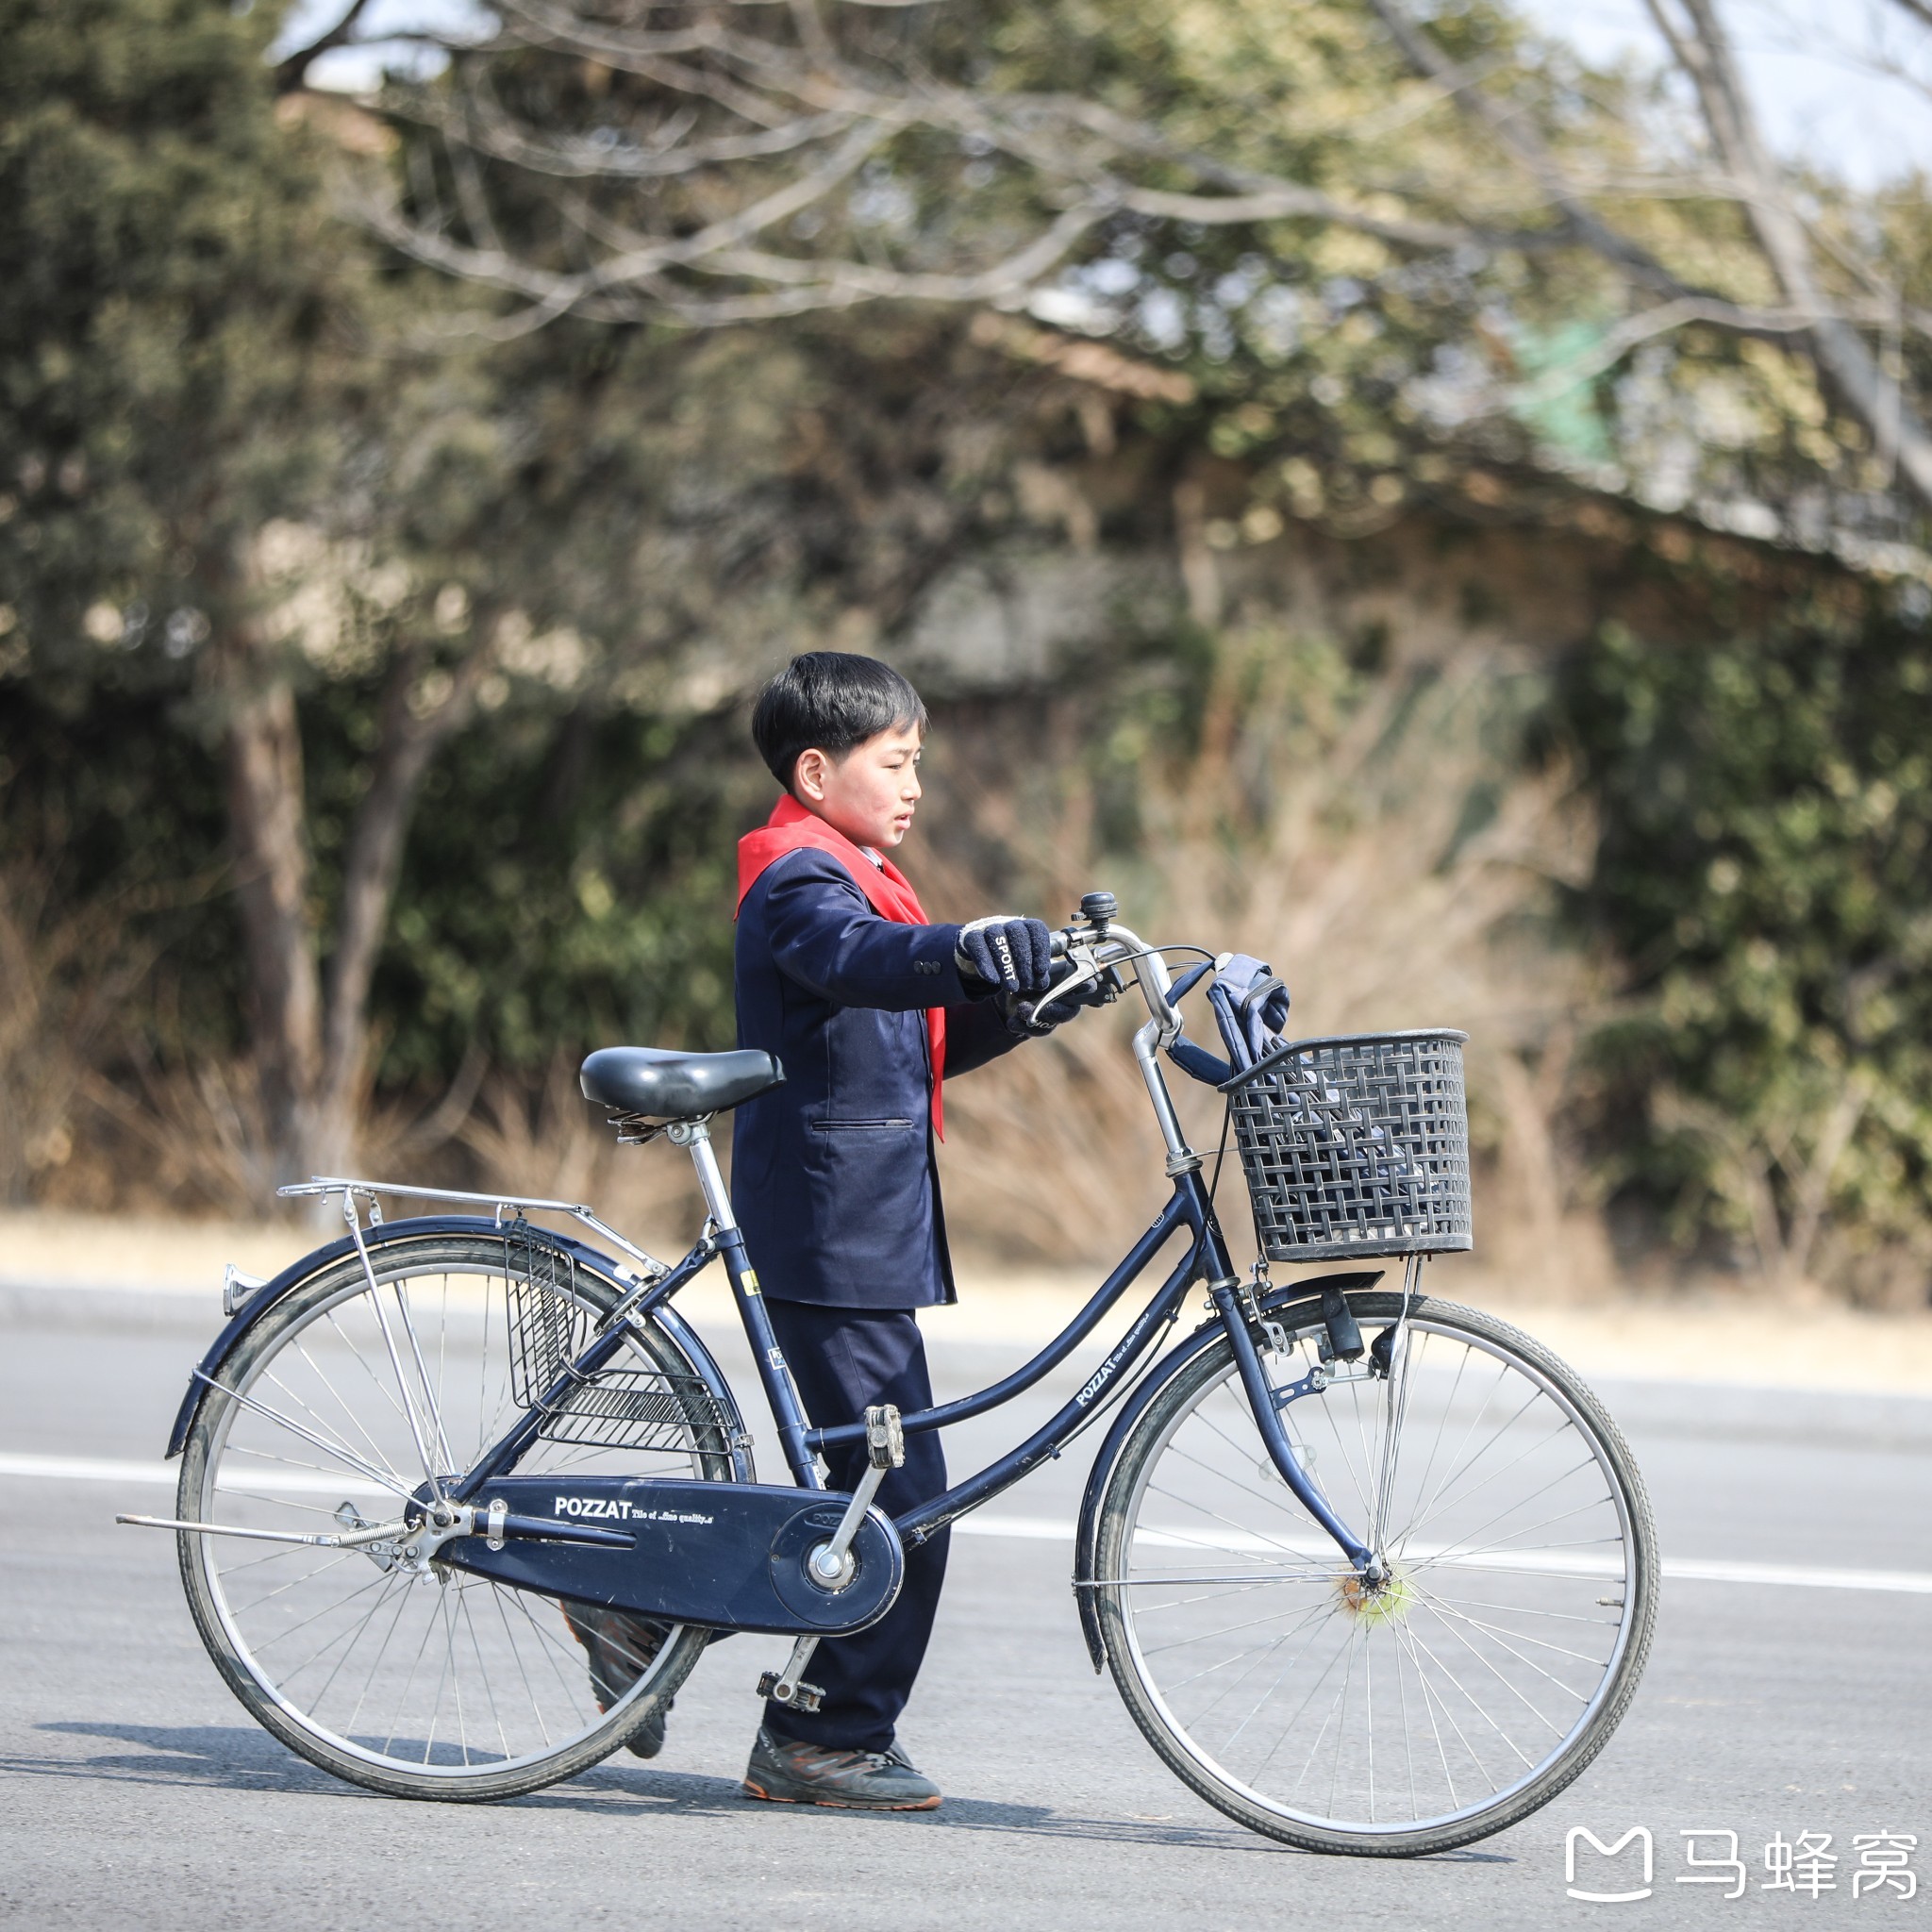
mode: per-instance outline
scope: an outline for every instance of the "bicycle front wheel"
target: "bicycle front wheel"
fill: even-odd
[[[1603,1748],[1632,1697],[1652,1639],[1657,1589],[1656,1532],[1641,1479],[1620,1434],[1580,1379],[1531,1339],[1487,1314],[1417,1295],[1386,1375],[1371,1357],[1281,1408],[1296,1454],[1337,1512],[1386,1559],[1387,1582],[1369,1588],[1282,1482],[1261,1441],[1224,1336],[1182,1365],[1151,1402],[1122,1448],[1103,1500],[1095,1569],[1101,1626],[1113,1675],[1136,1722],[1170,1768],[1209,1803],[1257,1831],[1314,1851],[1407,1857],[1464,1844],[1512,1824],[1563,1790]],[[1320,1304],[1308,1302],[1280,1311],[1286,1348],[1264,1358],[1278,1391],[1319,1366]],[[1392,1328],[1403,1307],[1399,1293],[1351,1295],[1358,1322]]]
[[[198,1631],[231,1689],[266,1729],[336,1775],[397,1796],[472,1801],[524,1793],[594,1764],[661,1710],[704,1649],[708,1631],[601,1618],[595,1610],[429,1560],[410,1561],[406,1533],[346,1549],[182,1532],[181,1569]],[[582,1347],[621,1290],[523,1228],[501,1235],[428,1235],[372,1248],[373,1285],[354,1253],[322,1267],[244,1332],[214,1375],[185,1445],[177,1499],[181,1519],[266,1533],[371,1531],[410,1516],[410,1499],[432,1474],[445,1482],[470,1467]],[[516,1473],[731,1478],[731,1425],[671,1335],[649,1323],[634,1328],[614,1362],[549,1416]]]

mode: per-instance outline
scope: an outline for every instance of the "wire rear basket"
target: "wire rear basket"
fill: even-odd
[[[1258,1243],[1269,1259],[1283,1262],[1465,1251],[1472,1247],[1469,1141],[1460,1032],[1439,1029],[1325,1038],[1295,1042],[1231,1094],[1232,1119],[1248,1183]]]
[[[546,1419],[540,1433],[548,1441],[600,1448],[686,1453],[694,1449],[708,1461],[726,1457],[731,1435],[708,1387],[695,1376],[650,1370],[606,1370],[592,1381],[581,1384]]]
[[[591,1380],[577,1380],[548,1407],[539,1433],[548,1441],[597,1448],[700,1454],[708,1461],[728,1456],[732,1431],[709,1388],[696,1375],[654,1368],[606,1368]],[[575,1291],[575,1258],[520,1218],[505,1229],[509,1373],[513,1398],[525,1409],[543,1408],[543,1399],[589,1345],[594,1310]]]
[[[532,1408],[587,1345],[591,1315],[589,1306],[575,1293],[575,1260],[569,1252],[553,1245],[520,1216],[505,1229],[505,1270],[508,1291],[510,1381],[518,1406]]]

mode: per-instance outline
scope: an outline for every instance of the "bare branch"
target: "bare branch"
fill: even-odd
[[[1898,466],[1922,502],[1932,506],[1932,442],[1900,391],[1817,278],[1809,237],[1758,134],[1751,105],[1710,0],[1680,0],[1688,22],[1672,17],[1664,0],[1645,0],[1674,57],[1691,81],[1733,200],[1744,210],[1790,311],[1802,315],[1814,363],[1874,438],[1881,459]],[[1525,114],[1464,80],[1452,80],[1449,59],[1393,0],[1368,0],[1413,68],[1449,88],[1464,111],[1487,129],[1539,186],[1576,238],[1638,286],[1666,297],[1669,304],[1699,303],[1699,319],[1738,326],[1721,319],[1748,313],[1715,291],[1691,288],[1670,272],[1654,255],[1608,225],[1583,199]]]
[[[706,266],[708,259],[735,247],[818,201],[848,178],[895,129],[869,125],[857,129],[826,161],[735,213],[688,236],[649,240],[579,274],[567,275],[545,271],[498,249],[466,248],[440,230],[410,222],[391,203],[365,203],[358,212],[378,234],[417,259],[462,278],[528,297],[553,318],[626,286],[645,283],[671,268]]]
[[[1884,370],[1872,350],[1821,287],[1808,237],[1761,138],[1727,40],[1710,0],[1681,0],[1687,25],[1671,19],[1663,0],[1646,0],[1651,11],[1694,85],[1707,127],[1722,162],[1748,190],[1740,200],[1768,264],[1790,306],[1817,317],[1808,329],[1814,360],[1847,406],[1873,437],[1880,459],[1900,470],[1922,503],[1932,506],[1932,437],[1904,396],[1897,375]]]
[[[1695,293],[1723,299],[1715,291],[1690,289],[1643,247],[1608,225],[1572,188],[1541,136],[1522,109],[1498,102],[1464,74],[1407,15],[1396,0],[1368,0],[1372,8],[1414,70],[1442,86],[1468,116],[1481,125],[1526,172],[1563,220],[1571,235],[1653,292],[1676,300]]]
[[[761,87],[779,92],[818,109],[863,107],[848,98],[845,86],[832,84],[831,76],[774,42],[728,32],[714,22],[704,22],[686,49],[657,46],[658,35],[612,31],[527,0],[505,0],[507,29],[530,45],[574,54],[661,84],[687,94],[708,97],[756,125],[771,125],[789,118],[796,110],[765,99],[753,90]],[[675,57],[681,52],[703,52],[735,63],[749,77],[749,87]]]
[[[1611,328],[1587,350],[1546,371],[1534,381],[1511,391],[1509,401],[1516,408],[1544,403],[1615,367],[1630,350],[1643,342],[1696,324],[1717,326],[1728,333],[1772,340],[1790,337],[1810,329],[1820,318],[1811,314],[1748,308],[1692,295],[1637,312]]]
[[[275,71],[275,89],[278,95],[296,92],[307,86],[308,68],[324,54],[351,42],[355,26],[371,0],[351,0],[345,11],[329,29],[306,46],[289,55],[276,64]]]
[[[468,319],[466,329],[508,340],[566,314],[616,322],[652,317],[696,328],[890,300],[1017,308],[1111,216],[1224,228],[1294,221],[1374,237],[1403,256],[1488,258],[1582,249],[1608,267],[1632,295],[1631,311],[1581,358],[1522,390],[1518,404],[1591,379],[1642,342],[1692,324],[1799,348],[1924,501],[1932,502],[1932,446],[1901,395],[1897,344],[1902,332],[1932,333],[1932,316],[1904,301],[1871,258],[1821,220],[1814,232],[1766,152],[1710,0],[1647,0],[1674,58],[1697,91],[1716,165],[1666,173],[1592,165],[1556,146],[1529,108],[1488,85],[1503,56],[1455,61],[1400,0],[1368,1],[1418,81],[1377,115],[1342,122],[1358,142],[1369,123],[1406,122],[1447,100],[1512,164],[1519,207],[1468,219],[1436,180],[1353,181],[1341,192],[1241,165],[1171,139],[1158,125],[1072,92],[1008,92],[957,84],[923,69],[902,47],[840,34],[828,0],[737,0],[696,13],[645,0],[606,10],[561,0],[498,0],[495,47],[526,47],[595,62],[636,77],[624,135],[553,132],[506,109],[472,61],[459,58],[451,92],[392,103],[391,113],[437,128],[450,147],[459,224],[432,179],[418,181],[413,210],[366,202],[360,218],[416,260],[515,299],[513,313]],[[996,154],[1025,176],[1036,213],[996,261],[900,259],[855,222],[796,247],[786,224],[832,197],[909,134],[946,151]],[[1605,197],[1713,200],[1740,209],[1777,293],[1770,299],[1693,282],[1602,209]],[[554,207],[581,252],[521,256],[495,238],[476,157],[581,190],[551,191]],[[625,185],[685,184],[683,193],[618,198]],[[1859,328],[1886,332],[1883,365]],[[1916,17],[1932,0],[1898,0]]]
[[[1368,234],[1421,249],[1450,250],[1474,243],[1485,248],[1546,246],[1565,239],[1549,231],[1490,232],[1470,226],[1422,220],[1382,217],[1354,208],[1324,194],[1284,182],[1275,187],[1248,193],[1212,196],[1122,187],[1117,192],[1121,207],[1151,216],[1214,225],[1234,225],[1278,219],[1309,219]]]
[[[1043,273],[1071,251],[1084,234],[1110,212],[1104,205],[1083,204],[1062,213],[1042,234],[991,268],[969,274],[944,275],[899,271],[850,260],[807,260],[752,250],[724,250],[689,265],[696,270],[767,283],[766,292],[713,297],[695,295],[686,285],[642,276],[635,289],[580,302],[580,311],[594,320],[634,320],[648,312],[691,327],[714,326],[841,309],[884,299],[955,304],[1017,305]],[[527,332],[551,318],[531,312],[508,325]]]
[[[474,115],[462,117],[442,113],[411,113],[408,118],[480,153],[534,173],[559,178],[633,180],[675,178],[709,167],[782,155],[847,130],[858,117],[847,111],[831,111],[766,126],[758,132],[686,142],[689,119],[674,140],[660,146],[616,149],[586,140],[545,141],[513,121],[493,103],[473,95]]]

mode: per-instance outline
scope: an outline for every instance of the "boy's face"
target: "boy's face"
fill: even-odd
[[[902,843],[922,791],[917,772],[923,738],[915,725],[880,732],[839,758],[813,748],[800,755],[794,773],[794,792],[801,804],[856,843],[887,850]]]

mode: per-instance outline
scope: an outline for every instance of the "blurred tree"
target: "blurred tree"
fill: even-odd
[[[1631,1008],[1599,1041],[1612,1105],[1640,1117],[1605,1123],[1627,1167],[1625,1185],[1675,1217],[1687,1239],[1715,1219],[1741,1238],[1765,1275],[1785,1285],[1827,1268],[1857,1294],[1879,1300],[1886,1245],[1903,1252],[1922,1291],[1928,1262],[1923,1196],[1932,1165],[1932,894],[1926,888],[1932,818],[1932,637],[1925,599],[1822,583],[1769,628],[1700,647],[1645,647],[1624,627],[1610,625],[1573,668],[1568,708],[1606,808],[1606,827],[1589,901],[1631,966]],[[1841,1237],[1834,1256],[1820,1247],[1835,1210]]]
[[[264,57],[275,19],[207,0],[93,0],[72,8],[11,0],[0,11],[0,586],[9,653],[58,708],[75,712],[96,691],[132,693],[221,749],[228,837],[247,970],[242,990],[276,1178],[306,1172],[341,1155],[365,1077],[368,992],[410,804],[430,757],[465,716],[484,672],[494,611],[479,599],[446,600],[430,623],[354,523],[355,476],[389,372],[372,361],[365,334],[368,292],[356,243],[324,207],[311,146],[278,122]],[[373,650],[387,669],[366,774],[331,904],[320,904],[313,866],[298,698],[304,685]]]
[[[1765,380],[1822,391],[1870,457],[1852,475],[1827,439],[1804,450],[1847,499],[1900,487],[1923,512],[1932,506],[1932,441],[1922,419],[1932,332],[1932,291],[1887,221],[1824,181],[1796,181],[1769,157],[1725,33],[1708,0],[1654,7],[1663,42],[1699,111],[1653,139],[1631,84],[1582,72],[1491,7],[1457,9],[1419,25],[1397,0],[1147,12],[1066,4],[881,8],[816,0],[786,9],[589,0],[500,0],[486,36],[417,35],[451,57],[442,80],[391,91],[390,111],[437,137],[407,175],[362,180],[359,217],[411,257],[504,298],[478,325],[501,338],[571,313],[595,319],[662,317],[690,326],[892,300],[1024,307],[1101,333],[1129,311],[1176,347],[1190,317],[1209,348],[1308,321],[1306,282],[1454,289],[1501,353],[1472,362],[1450,336],[1432,407],[1439,416],[1544,415],[1554,399],[1625,369],[1641,347],[1677,337],[1771,349]],[[1590,325],[1559,358],[1509,353],[1511,336],[1541,329],[1555,288],[1558,320]],[[1247,237],[1241,270],[1196,283],[1196,242],[1217,228]]]
[[[385,1057],[392,1081],[473,1086],[488,1058],[527,1065],[541,1021],[556,1045],[583,1037],[586,997],[623,1024],[712,1023],[724,998],[714,959],[697,975],[698,1002],[649,971],[687,942],[648,869],[669,805],[641,795],[691,714],[712,710],[798,631],[833,627],[851,605],[890,620],[939,563],[974,499],[920,483],[963,413],[986,429],[1000,410],[963,390],[923,402],[873,371],[876,409],[841,410],[856,345],[706,341],[575,324],[518,344],[403,343],[448,291],[412,271],[378,273],[322,203],[324,155],[392,146],[379,125],[333,102],[277,101],[263,54],[275,23],[208,0],[106,0],[65,10],[13,2],[0,82],[0,675],[11,688],[0,762],[12,842],[38,854],[18,899],[141,907],[213,869],[206,800],[181,759],[119,760],[112,747],[130,728],[178,734],[216,754],[240,948],[207,919],[194,925],[195,992],[173,1054],[219,1053],[239,1009],[259,1087],[260,1184],[341,1164]],[[464,810],[432,828],[401,970],[392,962],[380,1028],[375,991],[410,828],[436,760],[482,708],[491,731],[446,792]],[[492,897],[480,904],[471,870],[493,847]],[[551,974],[546,991],[516,982],[515,960]],[[630,815],[615,828],[585,820],[593,804]],[[876,458],[895,480],[874,492]]]
[[[207,728],[224,743],[240,901],[250,962],[251,1020],[274,1109],[289,1137],[320,1079],[321,1002],[310,946],[297,726],[290,672],[264,623],[262,530],[310,503],[329,475],[329,436],[320,400],[340,377],[345,319],[332,286],[348,243],[317,203],[308,168],[275,125],[259,68],[272,24],[203,0],[101,0],[68,8],[9,0],[0,25],[8,54],[0,73],[0,472],[8,477],[0,572],[17,641],[43,681],[80,692],[100,680],[139,685],[159,708],[197,696]]]

